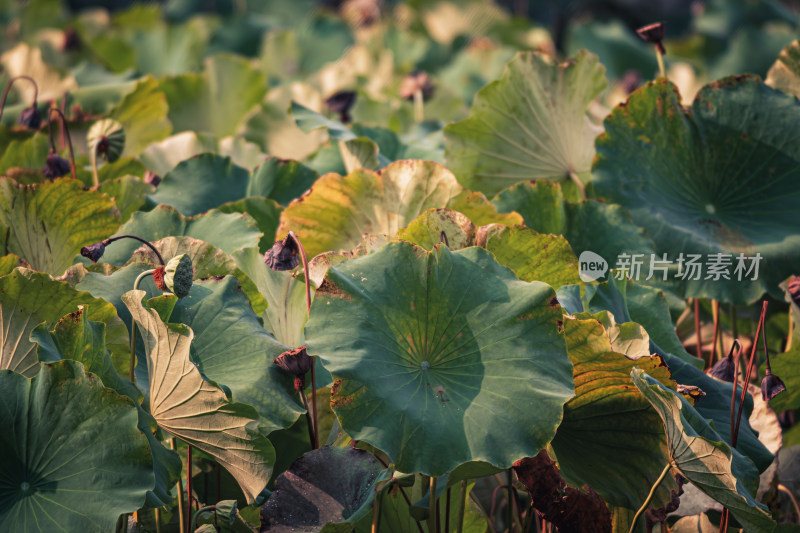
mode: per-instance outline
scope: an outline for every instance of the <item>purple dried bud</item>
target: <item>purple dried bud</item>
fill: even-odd
[[[282,271],[291,270],[295,268],[299,265],[300,261],[299,247],[292,237],[288,235],[283,240],[276,241],[272,247],[265,253],[264,260],[268,267],[277,271]]]
[[[788,292],[792,300],[796,305],[800,306],[800,276],[796,276],[791,278],[788,282],[787,287]]]
[[[95,263],[103,256],[105,248],[105,244],[103,241],[87,246],[82,247],[80,251],[81,255],[89,259]]]
[[[29,129],[36,130],[40,128],[42,121],[42,116],[37,107],[35,101],[32,106],[24,109],[18,116],[17,121],[19,124]]]
[[[71,170],[70,162],[63,158],[52,149],[51,149],[46,159],[46,165],[42,170],[42,174],[47,178],[53,179],[64,176],[72,171]]]
[[[400,97],[409,100],[413,99],[416,92],[421,91],[424,100],[428,100],[433,96],[434,90],[434,85],[432,80],[426,72],[421,71],[408,74],[403,79],[399,91]]]
[[[340,121],[346,124],[351,122],[351,117],[349,112],[355,102],[357,94],[355,91],[339,91],[326,99],[325,102],[329,109],[334,112],[339,114]]]
[[[732,357],[725,357],[715,363],[708,372],[708,374],[723,381],[733,383],[734,381],[735,364]]]
[[[64,37],[62,43],[61,51],[64,52],[69,51],[76,50],[80,48],[81,42],[79,37],[74,27],[69,27],[64,30]]]
[[[289,350],[276,357],[274,361],[277,366],[295,376],[294,386],[297,391],[302,391],[305,387],[304,377],[307,372],[311,370],[312,365],[312,361],[306,350],[306,345],[301,347]]]
[[[147,170],[144,175],[144,182],[157,187],[161,181],[161,177],[153,172],[149,170]]]
[[[662,22],[655,23],[644,26],[636,30],[637,33],[641,39],[656,46],[662,55],[666,53],[666,51],[662,43],[665,36],[666,23]]]
[[[780,393],[786,390],[785,385],[779,377],[771,373],[771,370],[767,367],[765,376],[762,380],[761,386],[762,392],[762,398],[766,401],[770,400]]]

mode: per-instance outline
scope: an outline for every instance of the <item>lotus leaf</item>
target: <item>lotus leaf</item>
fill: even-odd
[[[408,242],[389,243],[375,252],[330,268],[317,294],[305,335],[308,349],[336,379],[330,401],[345,432],[386,452],[400,471],[440,475],[467,461],[482,460],[505,469],[521,457],[534,455],[549,442],[561,420],[563,404],[573,395],[572,371],[557,323],[562,315],[551,288],[541,282],[522,283],[488,253],[477,246],[454,252],[439,244],[431,253]]]

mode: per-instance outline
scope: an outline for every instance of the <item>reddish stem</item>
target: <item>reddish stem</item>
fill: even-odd
[[[714,329],[713,330],[713,334],[712,347],[710,352],[708,364],[708,368],[712,367],[715,361],[717,354],[717,345],[719,333],[719,328],[720,324],[719,317],[719,302],[716,300],[712,300],[712,312]]]
[[[33,84],[34,88],[34,96],[32,106],[36,106],[38,98],[38,86],[34,79],[29,76],[21,75],[11,78],[7,84],[4,90],[2,97],[2,101],[0,101],[0,119],[2,119],[3,112],[8,94],[14,82],[20,79],[24,79],[28,81]]]
[[[300,252],[304,273],[307,310],[307,317],[310,318],[311,301],[310,284],[310,276],[308,262],[306,252],[302,244],[299,239],[293,231],[289,231],[288,234],[296,243]],[[312,411],[314,431],[314,449],[319,449],[319,434],[316,395],[315,356],[312,356],[312,365],[311,369],[312,381]]]
[[[735,428],[733,428],[732,441],[732,446],[735,447],[738,441],[738,433],[742,416],[745,398],[747,391],[747,387],[750,381],[754,365],[755,357],[759,339],[759,335],[764,324],[768,304],[765,300],[762,305],[762,309],[756,332],[746,373],[737,414],[737,418]]]
[[[700,327],[701,326],[700,319],[700,299],[695,297],[694,304],[694,320],[696,333],[697,351],[697,358],[703,359],[702,341]]]
[[[187,508],[186,533],[191,533],[192,513],[192,445],[187,444],[187,502],[188,504]]]
[[[73,146],[68,128],[66,119],[62,111],[58,108],[54,107],[50,107],[47,114],[48,122],[48,131],[51,150],[56,153],[56,151],[53,137],[51,116],[54,111],[58,115],[61,121],[61,132],[66,131],[66,137],[69,149],[71,173],[72,179],[77,180],[76,169]]]

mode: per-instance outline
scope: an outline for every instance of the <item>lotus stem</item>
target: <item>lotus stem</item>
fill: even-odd
[[[301,397],[304,406],[306,410],[306,417],[311,448],[316,450],[316,434],[311,416],[307,399],[304,391],[302,389],[299,393]]]
[[[99,187],[99,177],[97,165],[97,146],[90,146],[90,161],[92,170],[93,184],[92,190],[97,190]]]
[[[136,358],[135,354],[136,344],[136,320],[131,320],[130,354],[131,353],[130,359],[129,380],[134,383],[136,382],[135,374]],[[138,290],[139,283],[146,277],[154,273],[156,269],[150,269],[139,274],[135,280],[133,287],[133,290]]]
[[[436,515],[436,476],[430,476],[429,491],[429,511],[427,521],[428,529],[428,533],[438,533],[438,519]]]
[[[779,483],[777,486],[777,489],[782,492],[786,493],[790,500],[793,506],[793,508],[799,521],[800,519],[800,505],[792,492],[784,485]]]
[[[719,355],[718,343],[720,323],[719,316],[719,301],[715,299],[712,299],[712,314],[714,327],[713,331],[712,346],[708,364],[709,369],[712,366]]]
[[[746,373],[737,413],[736,425],[733,429],[732,442],[732,446],[735,447],[738,441],[738,433],[742,416],[745,398],[747,391],[747,387],[750,381],[760,334],[762,326],[764,326],[768,302],[765,300],[762,305],[762,309],[756,332]]]
[[[730,428],[731,426],[730,442],[733,447],[734,444],[733,433],[733,429],[735,425],[735,407],[736,403],[735,399],[738,385],[739,375],[739,368],[741,348],[741,343],[735,338],[734,344],[731,348],[731,352],[736,351],[735,357],[733,386],[730,405]]]
[[[159,261],[161,266],[166,266],[162,256],[152,243],[140,237],[133,235],[125,234],[103,240],[104,245],[107,245],[121,239],[125,238],[129,238],[134,239],[144,244],[150,248],[154,253]]]
[[[637,511],[632,519],[631,526],[629,533],[633,533],[635,528],[636,523],[640,515],[644,512],[651,501],[660,483],[665,479],[671,468],[671,464],[668,462],[664,469],[653,485],[647,497],[641,507]]]
[[[156,533],[161,533],[162,529],[161,528],[161,510],[158,506],[154,510]]]
[[[200,508],[197,510],[191,522],[191,526],[190,531],[196,530],[197,526],[196,522],[201,513],[210,511],[215,512],[217,506],[213,505],[209,505]],[[215,518],[216,520],[216,515]]]
[[[583,183],[578,176],[574,171],[570,170],[568,175],[571,181],[575,184],[579,191],[582,200],[586,200],[586,194],[585,187]]]
[[[466,492],[467,484],[465,479],[460,482],[459,505],[457,527],[457,533],[463,533],[463,527],[465,511],[466,503]],[[449,533],[449,528],[446,528],[446,533]]]
[[[38,85],[32,77],[26,75],[22,75],[11,78],[7,84],[3,92],[2,99],[0,102],[0,120],[2,117],[8,94],[12,86],[16,81],[20,79],[24,79],[30,82],[34,86],[34,91],[33,106],[36,106],[36,102],[38,101]]]
[[[473,492],[469,492],[469,497],[472,502],[479,513],[484,518],[492,533],[498,533],[494,523],[486,512],[482,505]]]
[[[795,324],[793,319],[791,309],[788,315],[788,332],[785,346],[784,351],[789,351],[791,348],[793,340],[793,336]]]
[[[54,111],[58,115],[61,121],[61,131],[66,133],[66,137],[69,150],[71,171],[71,175],[74,180],[77,180],[76,169],[73,146],[66,119],[62,111],[56,107],[50,107],[47,114],[48,120],[48,130],[50,145],[51,149],[55,152],[55,145],[53,137],[51,115]]]
[[[703,352],[702,347],[702,339],[700,327],[701,327],[700,318],[700,299],[695,297],[694,302],[694,319],[696,335],[697,349],[697,357],[704,360]]]
[[[410,499],[405,491],[403,487],[398,484],[397,486],[400,492],[408,506],[411,507],[412,503]],[[384,468],[388,468],[390,466],[378,455],[373,454],[373,456]],[[424,533],[420,522],[415,519],[415,523],[420,533]]]
[[[444,532],[449,533],[450,527],[450,510],[451,504],[450,500],[451,498],[451,487],[448,487],[446,491],[446,500],[445,519]]]
[[[512,528],[514,513],[514,509],[512,503],[515,499],[513,486],[512,485],[513,482],[511,468],[506,473],[508,488],[508,497],[506,513],[506,522],[509,532],[511,532]]]
[[[187,510],[186,533],[191,533],[191,526],[193,522],[192,514],[192,445],[187,443]]]
[[[311,301],[310,282],[310,276],[307,255],[305,250],[300,240],[294,232],[290,230],[288,234],[294,241],[297,245],[300,252],[304,272],[307,312],[307,318],[310,318]],[[314,440],[313,449],[319,449],[319,437],[316,392],[316,387],[315,364],[316,358],[312,355],[312,364],[311,368],[312,380],[311,384],[312,394],[312,410],[314,433]]]
[[[414,109],[414,113],[415,121],[419,123],[423,122],[424,118],[424,102],[422,89],[418,88],[413,94]]]
[[[185,513],[183,497],[183,486],[181,477],[180,476],[177,482],[178,494],[178,499],[179,525],[179,531],[182,531],[185,518]],[[170,447],[173,451],[177,452],[177,439],[173,436],[170,440]]]
[[[371,533],[378,533],[379,531],[382,509],[382,500],[383,492],[379,490],[376,495],[376,499],[375,503],[373,507],[373,519]]]
[[[533,506],[533,502],[531,500],[531,504],[525,515],[525,518],[523,526],[522,533],[529,533],[531,530],[534,523],[535,517],[536,512]],[[537,531],[538,529],[538,522],[537,524]]]
[[[661,51],[658,46],[655,47],[656,55],[658,63],[660,75],[663,78],[667,78],[663,57],[663,53]]]

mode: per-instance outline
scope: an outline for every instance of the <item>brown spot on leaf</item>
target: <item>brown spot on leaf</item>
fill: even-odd
[[[554,296],[549,300],[548,305],[551,309],[557,309],[559,306],[559,302],[557,296]]]
[[[352,300],[352,297],[343,291],[326,277],[316,292],[325,295],[342,299],[345,299],[349,301]]]

